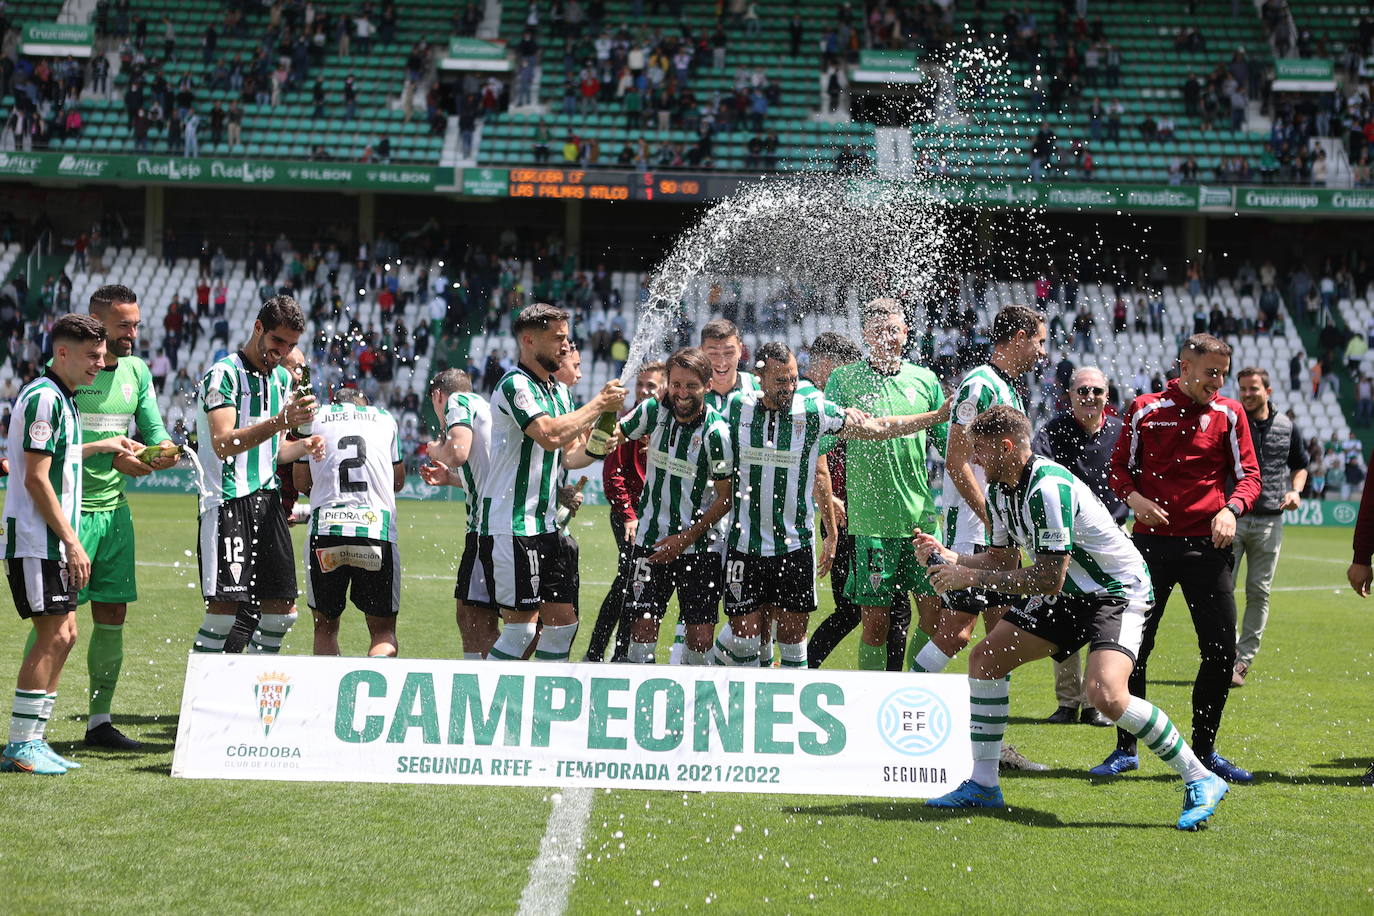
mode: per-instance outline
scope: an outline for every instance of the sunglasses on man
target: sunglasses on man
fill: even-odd
[[[1101,396],[1106,394],[1106,389],[1097,387],[1087,386],[1081,386],[1076,389],[1076,393],[1081,397]]]

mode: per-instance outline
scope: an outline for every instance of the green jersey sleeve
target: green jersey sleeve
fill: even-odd
[[[57,447],[61,409],[56,391],[39,389],[32,392],[23,408],[24,426],[22,443],[24,451],[50,455],[55,455]]]
[[[137,379],[138,393],[135,417],[136,426],[144,444],[155,445],[170,440],[171,436],[165,426],[158,407],[157,396],[152,384],[151,374],[147,366],[140,360],[137,370]]]
[[[547,413],[541,406],[527,378],[519,373],[510,373],[499,385],[494,400],[495,406],[513,419],[522,430],[528,427],[531,422]]]
[[[991,388],[976,378],[969,378],[962,383],[955,397],[952,407],[952,421],[964,426],[971,424],[978,415],[993,403],[994,395]]]
[[[1074,513],[1073,492],[1071,481],[1058,477],[1046,477],[1033,484],[1028,500],[1033,528],[1031,535],[1032,547],[1035,553],[1069,553],[1074,547],[1072,527]]]
[[[225,407],[236,408],[239,399],[238,380],[237,374],[228,365],[216,364],[210,370],[202,381],[201,390],[202,410],[207,413]]]
[[[709,425],[705,435],[705,443],[711,479],[715,481],[728,479],[733,476],[734,463],[733,444],[725,421],[717,419]]]
[[[626,439],[637,440],[648,434],[656,424],[659,405],[656,399],[650,398],[638,404],[624,417],[619,422],[620,430]]]
[[[456,426],[465,426],[470,428],[472,424],[472,413],[463,392],[456,392],[449,397],[445,407],[444,422],[445,431],[450,430]]]

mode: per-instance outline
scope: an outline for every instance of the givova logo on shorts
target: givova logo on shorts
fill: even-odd
[[[905,687],[889,695],[879,707],[877,718],[878,729],[885,742],[897,752],[910,756],[922,756],[930,754],[943,747],[950,735],[952,727],[952,716],[946,704],[934,692],[918,687]]]

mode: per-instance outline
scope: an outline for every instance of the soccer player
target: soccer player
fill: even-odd
[[[1181,587],[1192,618],[1201,659],[1193,690],[1192,744],[1207,767],[1230,782],[1250,783],[1254,776],[1217,753],[1215,746],[1237,656],[1232,542],[1237,520],[1250,510],[1261,491],[1260,469],[1241,403],[1218,394],[1230,367],[1231,346],[1208,334],[1196,334],[1184,342],[1179,358],[1180,375],[1162,391],[1135,397],[1127,411],[1111,462],[1111,485],[1136,515],[1131,537],[1150,568],[1154,595],[1130,687],[1134,696],[1145,696],[1147,667],[1160,621],[1174,587]],[[1113,776],[1138,767],[1135,732],[1119,728],[1117,748],[1090,773]]]
[[[356,389],[340,388],[333,393],[333,404],[317,413],[311,430],[324,441],[323,457],[297,462],[293,471],[296,490],[310,495],[310,510],[307,575],[307,602],[314,619],[314,655],[339,655],[338,627],[348,596],[365,617],[370,637],[369,657],[394,657],[398,651],[395,622],[399,612],[401,571],[398,549],[395,493],[404,488],[405,480],[396,422],[385,409],[368,405],[366,396]]]
[[[683,661],[687,664],[704,665],[714,635],[722,589],[721,557],[713,544],[717,522],[726,516],[732,501],[733,454],[728,428],[719,413],[704,404],[711,377],[711,364],[699,348],[683,348],[668,357],[666,394],[642,400],[620,423],[620,432],[627,440],[647,442],[646,476],[637,511],[629,564],[631,581],[626,602],[631,633],[628,658],[633,663],[653,663],[660,625],[671,597],[676,591],[684,633]]]
[[[519,346],[519,364],[501,379],[493,396],[489,472],[482,494],[486,513],[484,529],[479,532],[479,562],[490,582],[505,625],[487,658],[508,661],[521,658],[535,635],[537,620],[544,624],[535,658],[566,661],[578,627],[571,593],[572,576],[555,527],[557,473],[566,447],[574,444],[592,428],[602,412],[616,412],[624,401],[625,389],[613,378],[584,406],[572,411],[554,376],[568,350],[568,312],[540,302],[521,310],[512,327]]]
[[[431,403],[445,430],[443,440],[432,445],[429,451],[430,465],[421,468],[421,477],[433,485],[460,486],[466,493],[467,518],[464,547],[460,560],[455,588],[456,618],[465,659],[474,660],[483,658],[499,636],[498,617],[491,584],[486,575],[486,568],[478,564],[478,537],[490,503],[480,496],[488,468],[491,415],[489,402],[471,390],[471,378],[461,369],[446,369],[437,374],[430,383],[429,392]]]
[[[1032,451],[1063,465],[1089,486],[1119,525],[1125,522],[1129,511],[1109,484],[1109,468],[1111,456],[1122,426],[1121,419],[1106,413],[1108,386],[1105,374],[1096,366],[1082,366],[1072,374],[1069,387],[1070,410],[1062,412],[1040,428],[1032,442]],[[1080,653],[1053,663],[1057,708],[1047,721],[1053,724],[1072,724],[1079,721],[1098,727],[1108,727],[1111,723],[1088,702],[1085,683],[1082,679]]]
[[[723,413],[728,397],[738,391],[759,391],[758,378],[750,372],[738,370],[743,351],[742,337],[737,326],[726,318],[709,320],[703,327],[701,333],[701,349],[712,365],[712,374],[710,386],[706,394],[706,406]]]
[[[825,436],[879,439],[911,434],[938,421],[933,413],[900,417],[872,418],[852,408],[846,410],[812,392],[800,392],[796,358],[784,343],[768,342],[758,352],[760,391],[741,391],[727,402],[726,420],[735,454],[735,480],[725,568],[725,608],[731,623],[719,633],[715,646],[716,660],[726,665],[757,666],[763,632],[775,623],[784,667],[807,667],[806,639],[808,616],[815,608],[815,578],[831,568],[838,537],[827,466],[820,456]],[[827,531],[818,566],[812,558],[814,506],[819,505]]]
[[[850,564],[845,582],[845,597],[860,607],[862,625],[858,667],[867,670],[885,670],[891,605],[898,594],[912,593],[923,619],[937,619],[940,604],[926,577],[924,567],[916,560],[910,534],[915,527],[934,531],[937,515],[927,476],[926,436],[923,430],[909,436],[878,441],[855,441],[846,444],[847,521],[850,544]],[[900,303],[887,297],[868,302],[862,309],[862,327],[869,358],[835,368],[828,378],[824,396],[841,407],[853,407],[877,418],[928,413],[931,425],[947,421],[950,411],[936,374],[902,358],[909,331]]]
[[[136,600],[135,528],[125,493],[126,477],[139,477],[173,466],[176,457],[157,455],[148,465],[137,458],[110,453],[93,456],[82,463],[82,518],[79,532],[83,549],[91,562],[91,580],[78,596],[79,604],[90,600],[93,629],[88,641],[87,660],[90,688],[90,713],[84,742],[87,746],[121,750],[138,750],[143,744],[124,735],[111,721],[112,702],[123,660],[123,629],[129,602]],[[75,401],[80,413],[84,442],[127,434],[132,419],[143,442],[168,449],[173,446],[159,411],[147,363],[133,354],[140,326],[140,310],[136,294],[125,286],[109,285],[97,289],[90,298],[90,313],[106,327],[105,364],[92,383],[76,388]]]
[[[1261,473],[1262,489],[1251,511],[1237,521],[1234,545],[1237,568],[1242,558],[1247,559],[1246,598],[1231,687],[1242,687],[1259,648],[1269,611],[1269,596],[1284,533],[1283,512],[1300,507],[1300,495],[1306,483],[1308,458],[1300,431],[1291,419],[1272,404],[1272,390],[1267,369],[1246,366],[1237,374],[1239,399],[1245,410]]]
[[[601,662],[613,635],[616,642],[611,661],[624,661],[628,657],[631,618],[626,614],[627,598],[633,578],[630,562],[640,518],[637,511],[647,469],[647,438],[622,442],[607,455],[603,464],[603,489],[610,507],[609,517],[618,552],[617,574],[600,606],[584,661]],[[663,363],[651,363],[641,367],[635,379],[635,404],[639,405],[660,395],[665,383],[665,368]]]
[[[215,362],[201,382],[198,418],[198,455],[206,477],[201,499],[198,556],[202,593],[208,609],[194,643],[194,651],[221,653],[240,606],[246,603],[259,605],[263,615],[249,645],[250,651],[276,653],[296,619],[294,603],[297,596],[294,552],[277,483],[276,464],[306,456],[323,457],[323,440],[318,436],[283,442],[286,431],[312,421],[316,406],[313,394],[296,395],[281,361],[300,340],[305,318],[295,300],[288,296],[276,296],[263,303],[245,348]]]
[[[96,316],[68,314],[58,319],[51,330],[52,361],[41,376],[24,386],[15,401],[8,433],[8,453],[12,471],[4,503],[5,556],[11,593],[20,619],[31,620],[37,638],[25,654],[17,679],[8,742],[0,753],[1,770],[56,775],[80,765],[59,756],[45,742],[45,728],[54,708],[62,668],[78,634],[74,615],[80,590],[90,585],[92,565],[79,537],[83,491],[82,460],[98,455],[134,456],[139,444],[119,433],[86,443],[73,392],[81,385],[93,385],[105,366],[106,328]]]
[[[964,377],[953,400],[947,444],[944,489],[945,513],[943,537],[944,545],[961,554],[972,554],[987,548],[986,528],[988,521],[981,471],[972,464],[972,446],[965,430],[982,411],[1001,403],[1024,412],[1025,405],[1016,386],[1019,378],[1045,358],[1046,325],[1039,314],[1026,306],[1012,305],[1002,308],[994,318],[992,330],[992,353],[988,363],[973,368]],[[930,637],[913,655],[911,670],[939,673],[970,640],[978,613],[954,610],[946,603],[935,620],[922,614],[918,631],[913,634],[913,644]],[[985,627],[990,630],[1004,609],[995,596],[978,591],[964,597],[972,599],[970,606],[986,611]]]
[[[928,806],[951,808],[1003,808],[999,777],[1000,747],[1008,718],[1009,674],[1020,665],[1049,656],[1061,659],[1086,644],[1090,647],[1088,662],[1089,697],[1096,708],[1141,739],[1186,782],[1179,829],[1200,829],[1227,793],[1227,783],[1204,766],[1162,710],[1130,692],[1127,684],[1139,650],[1152,593],[1146,563],[1090,488],[1061,465],[1031,453],[1031,425],[1023,413],[1008,405],[995,405],[964,426],[974,462],[984,469],[988,484],[989,550],[977,553],[956,553],[925,533],[917,533],[918,551],[924,561],[938,553],[945,563],[930,569],[930,579],[939,591],[976,587],[1025,597],[999,621],[971,655],[969,680],[972,710],[970,732],[974,761],[973,776],[947,795],[927,801]],[[1034,552],[1034,564],[1019,569],[1021,548]]]

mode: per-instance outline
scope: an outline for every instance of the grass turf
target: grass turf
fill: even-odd
[[[1051,771],[1007,776],[1003,783],[1010,810],[992,815],[928,810],[914,802],[838,797],[597,791],[570,912],[648,912],[678,909],[966,912],[1045,912],[1153,909],[1264,912],[1300,906],[1309,912],[1370,912],[1374,893],[1362,838],[1374,823],[1374,794],[1355,785],[1374,751],[1368,686],[1374,659],[1367,607],[1344,586],[1349,530],[1291,528],[1288,532],[1263,650],[1245,688],[1232,693],[1219,745],[1222,753],[1257,772],[1255,785],[1236,786],[1205,834],[1181,834],[1172,828],[1181,800],[1179,782],[1163,764],[1146,755],[1139,772],[1109,783],[1084,777],[1112,745],[1109,730],[1041,724],[1054,705],[1049,664],[1032,665],[1015,676],[1009,741]],[[133,503],[139,538],[141,600],[130,609],[124,671],[115,701],[116,722],[149,745],[137,756],[79,748],[85,713],[84,639],[70,659],[49,738],[87,766],[59,779],[0,775],[0,809],[7,812],[11,841],[0,847],[0,881],[10,913],[124,911],[151,905],[168,912],[393,911],[512,912],[525,885],[549,812],[548,789],[172,780],[168,775],[186,653],[203,611],[196,590],[194,503],[190,497],[139,493]],[[463,510],[449,503],[406,503],[401,512],[405,578],[399,639],[404,654],[457,657],[460,652],[450,599]],[[1181,596],[1174,597],[1152,663],[1151,696],[1187,731],[1196,648]],[[589,624],[613,574],[614,554],[603,509],[587,508],[573,524],[582,546],[583,607]],[[26,630],[14,614],[0,615],[0,636],[10,648],[4,676],[12,679]],[[367,641],[360,617],[350,610],[341,634],[345,653],[364,654]],[[305,614],[283,647],[290,654],[310,651],[310,625]],[[829,663],[854,665],[853,635]],[[585,647],[589,625],[579,635],[574,657]]]

